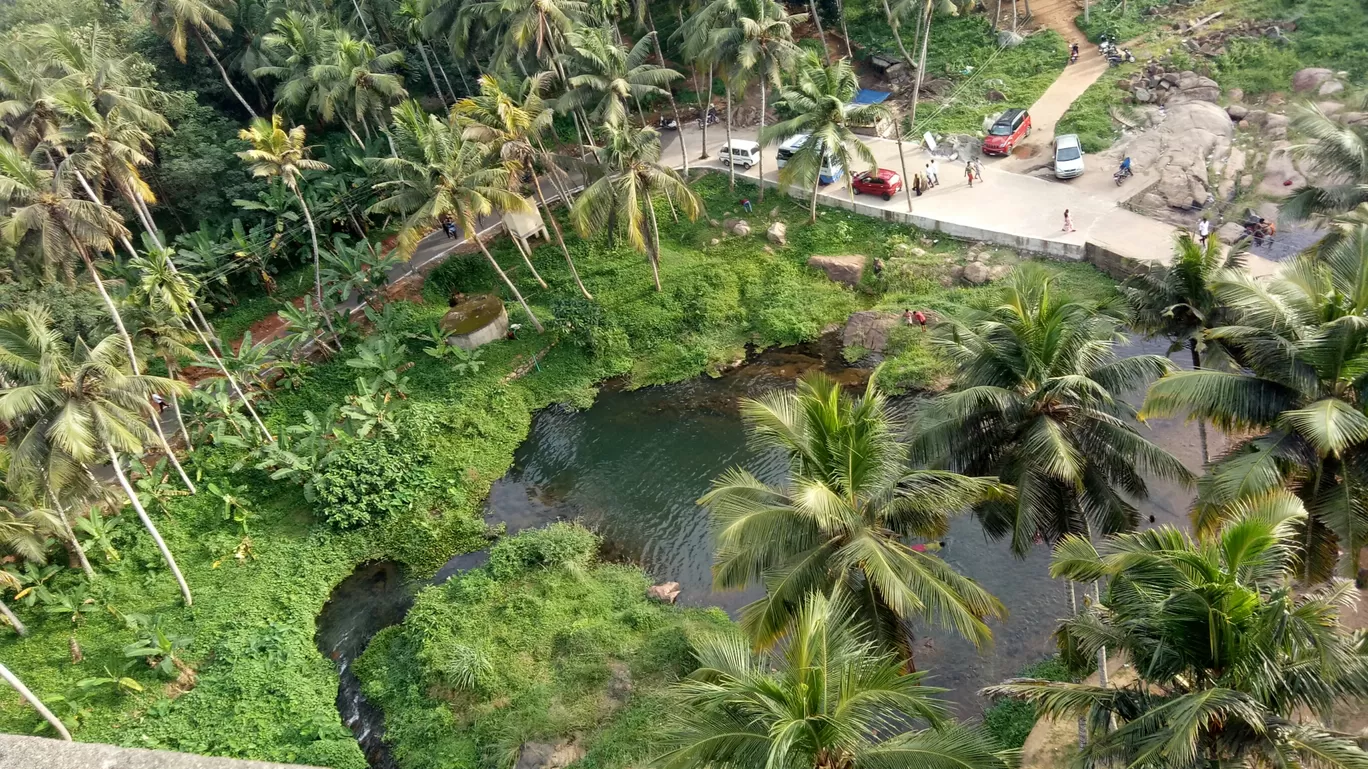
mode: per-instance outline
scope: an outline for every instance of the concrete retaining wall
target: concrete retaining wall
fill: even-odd
[[[1148,268],[1145,263],[1119,254],[1097,243],[1089,242],[1084,247],[1085,254],[1084,259],[1104,273],[1116,280],[1121,281]]]
[[[876,205],[861,202],[858,197],[853,203],[848,197],[833,195],[819,196],[818,205],[842,208],[863,215],[888,221],[911,225],[928,232],[938,232],[957,239],[979,241],[1007,247],[1023,252],[1037,254],[1068,261],[1079,261],[1085,259],[1085,249],[1083,245],[1023,236],[979,227],[947,222],[899,210],[882,208]],[[810,201],[810,191],[791,186],[782,189],[775,181],[766,179],[763,184],[800,200]],[[752,183],[757,180],[746,178]]]
[[[304,769],[296,765],[290,765],[209,757],[183,753],[124,748],[100,743],[69,742],[38,737],[0,734],[0,769]]]

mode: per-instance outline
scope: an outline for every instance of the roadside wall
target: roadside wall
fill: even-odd
[[[1121,281],[1146,269],[1145,263],[1121,255],[1102,245],[1089,241],[1084,247],[1084,260],[1096,267],[1101,271],[1116,280]]]
[[[0,769],[307,769],[298,766],[202,756],[184,753],[124,748],[100,743],[70,742],[38,737],[0,734]]]

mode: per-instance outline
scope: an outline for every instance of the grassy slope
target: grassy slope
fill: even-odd
[[[557,743],[572,736],[587,752],[587,765],[599,769],[633,766],[652,758],[654,726],[669,712],[668,684],[690,670],[689,640],[700,633],[728,632],[733,626],[722,611],[665,607],[645,597],[649,581],[640,568],[588,563],[589,558],[574,558],[575,567],[499,564],[503,550],[518,548],[530,539],[558,540],[579,535],[588,539],[588,557],[597,543],[591,534],[568,524],[555,524],[547,529],[528,531],[495,546],[489,567],[461,575],[443,586],[424,589],[403,625],[381,631],[356,667],[369,699],[386,711],[386,735],[397,761],[407,769],[472,769],[515,754],[526,740]]]
[[[398,558],[415,574],[429,573],[450,555],[484,546],[480,507],[491,483],[506,471],[536,409],[563,400],[587,406],[599,380],[630,371],[638,384],[680,380],[735,358],[746,344],[783,344],[811,338],[855,309],[875,305],[897,308],[907,303],[942,308],[991,296],[990,292],[940,288],[933,276],[946,265],[940,256],[926,256],[926,277],[916,277],[917,265],[881,294],[872,284],[857,292],[834,286],[802,266],[809,254],[862,252],[875,257],[916,232],[838,211],[823,211],[816,226],[808,226],[801,203],[768,201],[757,213],[778,205],[789,224],[790,246],[772,255],[762,250],[763,235],[706,245],[719,232],[703,223],[667,227],[660,294],[653,292],[643,258],[574,241],[573,249],[586,282],[629,344],[612,356],[595,360],[569,342],[553,346],[532,375],[503,384],[505,375],[547,344],[534,335],[485,347],[485,368],[465,378],[415,350],[406,434],[431,457],[426,465],[433,481],[423,504],[380,525],[345,534],[317,524],[298,488],[254,470],[232,470],[237,452],[202,448],[193,457],[204,481],[243,483],[258,515],[251,522],[253,557],[237,564],[231,556],[241,539],[208,494],[171,499],[155,517],[196,594],[194,609],[180,608],[173,583],[131,515],[119,538],[122,560],[102,567],[88,610],[78,622],[21,605],[18,611],[34,632],[27,639],[0,639],[0,657],[47,701],[69,692],[77,681],[124,666],[121,648],[134,640],[119,613],[161,614],[168,630],[195,638],[185,657],[199,670],[198,685],[174,698],[149,670],[129,669],[147,690],[135,695],[100,694],[82,703],[77,739],[357,769],[364,761],[335,712],[336,673],[313,645],[314,618],[334,585],[364,560]],[[274,430],[298,421],[305,409],[320,411],[352,390],[355,372],[337,361],[316,367],[303,390],[280,394],[268,408]],[[448,262],[429,283],[427,304],[398,304],[415,331],[442,315],[446,289],[493,285],[477,256]],[[530,293],[530,300],[545,318],[553,298],[575,293],[558,248],[542,246],[535,262],[552,289]],[[0,730],[30,732],[39,721],[8,689],[0,690]],[[724,176],[696,181],[713,217],[721,219],[749,189],[728,194]],[[1060,275],[1079,292],[1109,291],[1111,283],[1087,266],[1059,266]],[[928,384],[939,365],[916,337],[905,354],[919,356],[907,384]],[[84,652],[84,663],[72,665],[67,640],[74,635]],[[80,580],[69,570],[48,584],[67,590]],[[495,249],[505,266],[518,260],[505,242]],[[954,257],[964,246],[943,241],[932,249]],[[533,282],[516,270],[513,277],[526,289]]]

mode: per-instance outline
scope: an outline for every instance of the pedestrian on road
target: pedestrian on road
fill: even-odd
[[[974,169],[972,163],[965,163],[965,176],[969,187],[972,188],[974,181]]]
[[[1208,218],[1204,217],[1198,222],[1198,233],[1201,246],[1205,248],[1211,229],[1211,224]]]
[[[168,405],[164,399],[158,394],[154,393],[151,397],[158,410],[159,413],[163,413],[166,409]]]
[[[921,196],[926,187],[926,183],[921,172],[917,172],[913,174],[912,186],[913,190],[917,196]]]
[[[971,162],[975,175],[977,181],[981,183],[983,180],[983,171],[981,162],[978,158],[974,158]]]
[[[926,164],[926,171],[930,187],[939,186],[938,168],[934,158]]]
[[[1063,231],[1067,233],[1075,232],[1075,228],[1073,222],[1070,212],[1067,208],[1064,212],[1064,216]]]

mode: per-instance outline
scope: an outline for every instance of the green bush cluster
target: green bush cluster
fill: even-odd
[[[1015,750],[1022,747],[1038,719],[1034,705],[1018,700],[1000,699],[984,710],[983,718],[984,726],[1003,750]],[[1029,665],[1022,669],[1017,677],[1042,679],[1053,681],[1068,681],[1073,680],[1062,660],[1056,656]]]
[[[605,769],[638,765],[653,756],[656,726],[669,707],[667,685],[692,667],[689,639],[700,633],[729,632],[732,625],[720,610],[684,610],[658,604],[645,597],[649,581],[639,568],[595,562],[596,536],[574,524],[558,524],[521,533],[494,546],[488,565],[421,592],[403,625],[380,633],[355,667],[369,699],[385,709],[387,737],[400,764],[407,769],[471,769],[511,763],[523,742],[558,743],[572,739],[587,752],[587,765]]]
[[[1056,127],[1056,135],[1073,133],[1078,134],[1084,153],[1099,153],[1109,148],[1119,136],[1118,126],[1111,116],[1113,110],[1125,110],[1125,92],[1115,87],[1116,79],[1128,76],[1138,65],[1128,65],[1115,70],[1115,77],[1105,76],[1094,83],[1072,104],[1060,119]]]
[[[413,505],[430,480],[423,454],[408,448],[397,439],[382,439],[370,440],[349,440],[332,453],[327,464],[313,479],[313,488],[320,506],[319,513],[326,522],[339,529],[349,529],[386,518]]]

